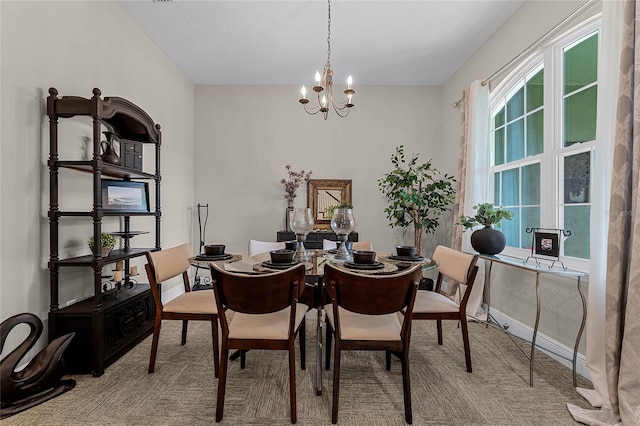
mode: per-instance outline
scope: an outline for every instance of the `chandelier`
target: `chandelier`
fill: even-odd
[[[328,114],[331,107],[339,117],[346,117],[353,106],[352,97],[355,92],[351,87],[352,83],[352,78],[350,74],[347,80],[347,89],[343,91],[347,98],[341,102],[335,100],[333,94],[333,71],[331,67],[330,57],[331,53],[331,7],[330,0],[328,0],[328,32],[327,41],[328,49],[327,60],[322,75],[317,71],[315,77],[316,83],[312,90],[316,93],[317,99],[317,104],[313,106],[309,106],[309,101],[306,97],[307,90],[303,84],[301,91],[302,97],[299,101],[303,106],[306,112],[311,115],[322,113],[326,121]]]

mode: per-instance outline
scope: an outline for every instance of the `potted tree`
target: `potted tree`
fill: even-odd
[[[514,215],[512,211],[508,210],[502,206],[496,207],[491,203],[481,203],[472,207],[477,213],[473,216],[461,215],[458,224],[463,226],[465,230],[472,229],[480,224],[484,227],[474,231],[471,236],[471,245],[478,253],[483,254],[492,255],[500,253],[506,245],[506,238],[504,234],[498,230],[493,228],[494,225],[499,228],[502,220],[511,220]]]
[[[116,243],[116,239],[110,234],[102,231],[100,240],[101,250],[101,257],[107,257],[110,253]],[[94,240],[93,236],[88,239],[88,244],[92,252],[94,251]]]
[[[414,153],[409,159],[405,159],[404,146],[400,145],[391,157],[391,161],[394,167],[392,171],[384,175],[378,182],[379,190],[386,196],[390,203],[385,212],[391,227],[400,226],[406,230],[412,226],[414,230],[414,243],[417,255],[421,255],[421,238],[423,233],[434,234],[439,224],[440,218],[443,213],[450,210],[455,198],[454,177],[447,174],[443,174],[433,167],[430,160],[422,164],[418,163],[418,155]]]

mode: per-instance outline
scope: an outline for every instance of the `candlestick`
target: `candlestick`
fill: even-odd
[[[138,267],[136,266],[131,266],[130,269],[130,276],[134,276],[138,275]]]
[[[118,282],[122,281],[123,277],[123,271],[121,270],[115,270],[113,276],[114,281]]]
[[[117,261],[116,260],[116,264],[115,271],[123,271],[123,261],[121,260]]]

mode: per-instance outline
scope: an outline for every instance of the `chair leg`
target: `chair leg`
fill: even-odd
[[[185,345],[186,343],[187,338],[188,320],[183,320],[182,324],[182,328],[181,345]]]
[[[295,371],[295,342],[291,341],[289,346],[289,370],[290,392],[290,413],[291,421],[294,425],[297,421],[296,390]]]
[[[412,417],[411,394],[410,386],[409,363],[407,347],[403,352],[401,357],[402,365],[403,387],[405,416],[405,420],[407,424],[412,424]]]
[[[466,319],[466,314],[465,317],[460,320],[461,327],[465,354],[466,367],[466,371],[470,373],[472,372],[472,368],[470,350],[470,346],[468,332],[468,325]]]
[[[245,369],[246,365],[246,354],[247,350],[240,350],[240,367],[241,369]]]
[[[148,369],[148,373],[150,374],[154,372],[157,352],[159,340],[159,336],[161,328],[161,323],[162,319],[160,315],[156,314],[154,325],[154,329],[153,333],[152,344],[150,358]]]
[[[219,356],[218,333],[218,329],[217,318],[215,318],[211,321],[212,333],[213,352],[214,358],[214,374],[217,379],[219,372]]]
[[[227,373],[227,367],[229,352],[227,344],[225,341],[223,341],[221,351],[220,366],[220,370],[218,378],[217,400],[216,407],[216,422],[220,422],[223,417],[224,402],[225,396],[225,392]]]
[[[325,370],[329,370],[330,368],[331,349],[332,343],[332,337],[333,333],[329,324],[326,321],[325,326],[326,327],[325,344],[326,348],[325,353]]]
[[[332,414],[332,424],[336,424],[338,418],[339,396],[340,365],[340,350],[339,343],[335,341],[334,358],[334,366],[333,389]]]
[[[386,352],[385,350],[386,360],[386,369],[389,370],[391,369],[391,351],[387,350]]]
[[[303,318],[300,326],[298,332],[298,337],[299,341],[300,353],[301,369],[304,370],[306,369],[306,331],[305,333],[306,327],[306,319]]]
[[[438,340],[438,344],[441,345],[443,344],[442,323],[442,320],[438,320],[440,319],[436,320],[437,326],[437,332]]]

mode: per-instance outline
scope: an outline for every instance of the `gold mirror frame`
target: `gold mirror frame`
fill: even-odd
[[[307,197],[308,207],[312,209],[312,212],[315,223],[315,228],[326,229],[330,229],[331,218],[324,217],[324,212],[326,208],[337,205],[344,202],[351,203],[351,196],[352,180],[320,179],[309,179],[307,186],[308,193]]]

